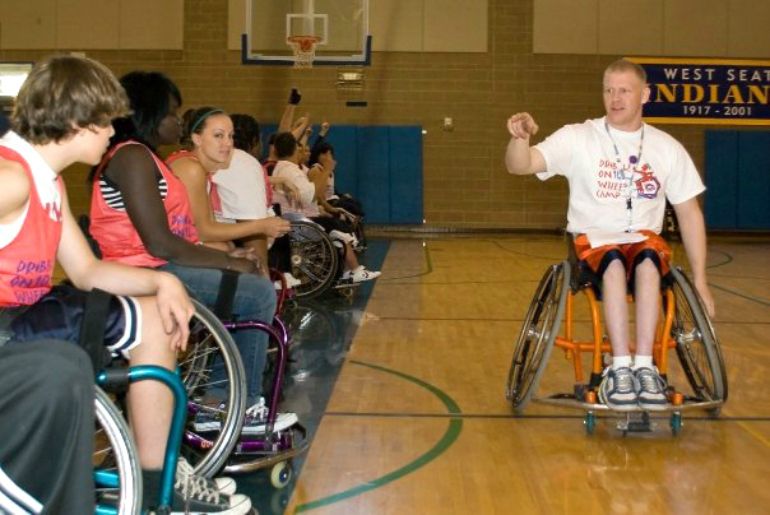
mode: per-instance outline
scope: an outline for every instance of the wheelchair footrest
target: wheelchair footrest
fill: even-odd
[[[627,412],[625,418],[619,419],[616,426],[618,430],[625,432],[652,432],[657,425],[652,422],[648,412]]]

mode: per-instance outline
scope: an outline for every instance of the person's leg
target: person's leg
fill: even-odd
[[[169,388],[157,381],[140,381],[131,384],[128,393],[128,410],[129,418],[135,437],[141,465],[143,469],[161,469],[165,457],[166,441],[169,432],[173,407],[173,396]],[[137,298],[142,313],[141,334],[141,343],[132,348],[128,352],[130,365],[156,365],[173,371],[176,366],[176,353],[171,347],[169,335],[164,331],[155,297]]]
[[[637,407],[638,399],[636,382],[631,369],[632,359],[629,350],[629,336],[627,298],[627,282],[626,271],[623,261],[614,258],[606,267],[602,276],[602,298],[605,320],[605,327],[611,342],[613,358],[612,365],[605,370],[604,377],[599,392],[600,400],[613,409],[620,410],[631,410]]]
[[[233,301],[233,315],[236,320],[258,320],[270,324],[274,316],[276,297],[273,285],[268,279],[252,274],[240,274]],[[249,405],[257,402],[261,394],[262,377],[266,361],[267,341],[267,333],[251,329],[234,331],[233,336],[243,361],[247,380],[247,401]],[[222,275],[221,270],[208,268],[188,267],[169,263],[160,268],[177,276],[198,300],[209,308],[213,308],[216,303]]]
[[[49,513],[93,513],[94,500],[92,463],[94,416],[94,381],[92,368],[88,357],[81,349],[66,342],[46,341],[3,347],[0,351],[0,477],[0,512],[13,512],[3,502],[2,494],[11,491],[14,483],[32,497],[15,496],[16,504],[27,505],[27,511],[36,502],[42,504]]]
[[[636,356],[651,356],[655,338],[660,307],[660,274],[657,267],[651,259],[645,259],[636,267],[634,284],[636,323]]]
[[[660,288],[661,276],[656,263],[651,258],[645,258],[635,267],[634,290],[635,290],[637,347],[634,362],[634,374],[639,385],[638,402],[640,407],[650,410],[663,409],[667,404],[667,398],[665,394],[666,385],[653,364],[652,353],[655,339],[660,308]]]
[[[627,302],[626,272],[623,262],[618,259],[613,259],[607,267],[602,277],[602,298],[606,330],[611,342],[613,358],[628,358],[629,362],[626,366],[630,365],[629,335],[629,324]]]

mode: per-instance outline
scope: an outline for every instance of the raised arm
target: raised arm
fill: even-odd
[[[507,126],[511,139],[506,150],[505,163],[509,173],[517,175],[528,175],[546,171],[546,163],[541,153],[536,149],[530,146],[530,137],[536,134],[540,128],[529,113],[516,113],[507,120]]]
[[[289,222],[277,217],[271,217],[262,219],[245,221],[232,224],[216,222],[209,201],[207,189],[207,173],[198,161],[190,158],[182,158],[175,161],[171,166],[174,173],[182,182],[186,189],[190,200],[194,223],[201,239],[207,242],[224,242],[257,235],[265,235],[271,237],[281,236],[290,230]]]
[[[715,315],[715,303],[707,283],[706,270],[706,261],[707,253],[705,224],[703,215],[696,196],[674,206],[680,228],[680,232],[689,261],[695,286],[703,301],[710,317]]]
[[[292,127],[296,106],[301,102],[301,95],[298,89],[293,88],[290,93],[288,102],[285,108],[278,126],[277,133],[285,132],[289,132]]]
[[[194,244],[173,234],[168,225],[167,215],[158,191],[157,178],[158,171],[154,161],[147,149],[138,145],[129,145],[120,149],[110,161],[104,173],[118,188],[121,192],[127,213],[149,253],[156,257],[182,265],[229,269],[245,272],[254,271],[254,265],[247,259],[234,258],[221,251]]]
[[[308,173],[308,179],[313,183],[315,200],[324,211],[330,214],[336,214],[341,212],[341,210],[330,205],[327,200],[325,195],[330,177],[330,171],[325,170],[320,164],[315,164]]]

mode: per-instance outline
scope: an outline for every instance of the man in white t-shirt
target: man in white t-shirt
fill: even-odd
[[[603,78],[604,117],[562,127],[539,144],[530,147],[530,138],[539,129],[530,113],[518,113],[509,118],[507,126],[512,137],[507,147],[505,162],[510,173],[519,175],[536,174],[542,181],[559,174],[566,177],[570,187],[567,231],[575,236],[575,248],[578,258],[601,279],[605,320],[613,351],[613,363],[606,371],[598,395],[612,409],[623,410],[643,409],[652,410],[666,408],[665,383],[651,361],[659,310],[661,276],[668,274],[671,251],[660,235],[666,199],[674,206],[696,286],[710,316],[714,315],[714,303],[705,278],[706,244],[705,225],[697,197],[705,188],[691,159],[681,144],[664,132],[642,122],[642,107],[650,97],[645,71],[637,64],[621,59],[607,66]],[[634,292],[636,307],[636,355],[632,357],[629,350],[630,331],[626,297],[629,290]]]

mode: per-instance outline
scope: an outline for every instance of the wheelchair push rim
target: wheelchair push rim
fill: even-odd
[[[712,324],[707,314],[704,304],[690,280],[677,266],[672,271],[673,282],[672,287],[675,298],[675,315],[671,330],[671,336],[676,343],[677,355],[696,399],[703,401],[718,401],[723,402],[727,400],[727,378],[721,350]]]
[[[185,455],[191,463],[196,474],[211,477],[222,468],[237,442],[243,422],[243,418],[246,407],[246,383],[244,367],[237,347],[231,335],[214,314],[193,298],[195,314],[191,322],[191,336],[187,353],[179,360],[180,373],[188,395],[188,411],[190,415],[183,441],[185,445],[181,454]],[[207,410],[220,416],[221,428],[205,438],[201,438],[196,432],[192,423],[196,413]],[[210,380],[215,356],[220,356],[227,375],[227,389],[226,398],[222,399],[208,395],[210,388],[217,386],[221,389],[224,385],[213,385]],[[219,406],[220,402],[225,402],[224,408]]]
[[[506,396],[512,403],[515,410],[520,413],[526,406],[537,389],[540,378],[547,364],[563,316],[570,280],[570,268],[566,261],[551,266],[547,269],[540,282],[530,305],[518,336],[507,382]]]
[[[95,392],[95,406],[96,430],[94,441],[94,477],[96,500],[96,513],[140,514],[142,495],[141,472],[134,440],[121,413],[114,405],[106,393],[97,386]]]

